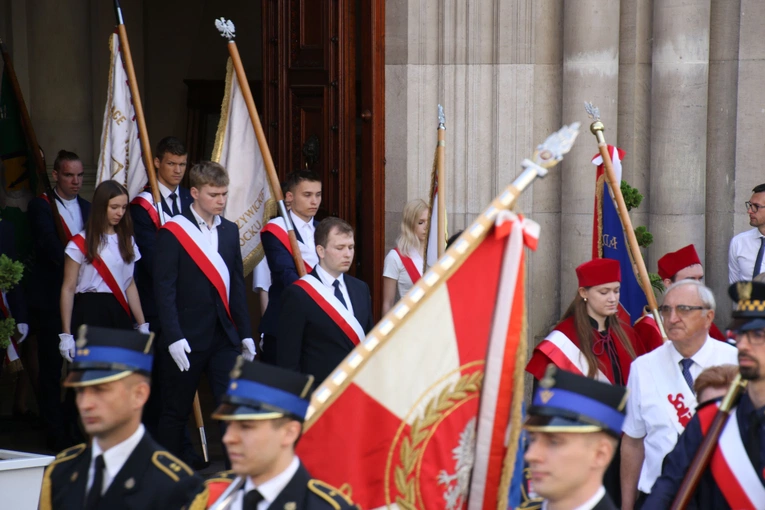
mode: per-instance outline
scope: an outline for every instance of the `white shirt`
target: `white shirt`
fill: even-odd
[[[333,294],[335,290],[334,285],[335,278],[325,271],[318,263],[315,268],[317,274],[324,285],[328,287]],[[345,301],[348,311],[353,315],[353,307],[348,292],[347,287],[344,282],[343,274],[339,274],[341,275],[336,279],[340,282],[339,289]]]
[[[252,290],[256,291],[260,289],[267,291],[270,289],[271,283],[271,272],[265,255],[262,260],[256,265],[253,271],[253,281]]]
[[[182,212],[181,202],[179,190],[177,186],[175,190],[171,190],[159,181],[157,181],[159,186],[158,186],[162,197],[165,203],[168,207],[171,212],[173,211],[172,202],[174,201],[169,198],[169,194],[176,193],[175,203],[176,203],[178,212]]]
[[[98,439],[94,439],[92,443],[92,452],[88,474],[88,479],[86,487],[86,495],[93,484],[95,474],[95,460],[99,455],[103,454],[104,465],[103,478],[103,484],[101,490],[102,496],[106,491],[138,444],[143,437],[145,429],[143,424],[139,424],[137,430],[128,438],[124,441],[103,452],[98,443]]]
[[[390,250],[386,256],[384,262],[384,269],[383,276],[397,281],[398,300],[405,295],[411,288],[414,284],[401,259],[396,250]],[[422,275],[423,263],[422,256],[418,253],[410,253],[409,256],[412,260],[420,276]]]
[[[131,263],[125,263],[119,251],[118,238],[117,233],[106,235],[106,244],[102,243],[99,251],[99,255],[109,269],[120,288],[124,293],[133,280],[134,266],[136,261],[140,260],[141,255],[132,236],[131,240],[135,257]],[[86,293],[90,292],[105,293],[111,293],[112,291],[92,264],[88,263],[79,247],[70,240],[65,249],[66,255],[80,265],[75,293]],[[85,231],[79,233],[85,236]]]
[[[753,279],[754,266],[761,244],[762,235],[757,228],[753,228],[737,235],[732,238],[729,248],[729,283],[734,283],[738,281],[749,281]],[[765,263],[765,256],[762,261]],[[762,264],[760,270],[762,272]]]
[[[308,222],[305,222],[290,210],[289,213],[296,231],[299,232],[302,240],[301,253],[305,262],[312,266],[312,267],[318,264],[318,255],[316,254],[315,239],[315,227],[313,223],[314,218],[310,218]]]
[[[212,248],[216,251],[218,251],[218,234],[217,227],[221,224],[221,220],[219,216],[215,214],[213,221],[213,226],[211,227],[207,224],[195,210],[195,204],[192,204],[190,209],[204,237]]]
[[[605,488],[601,484],[601,486],[595,494],[583,504],[571,510],[590,510],[594,508],[603,498],[606,494]],[[547,510],[548,506],[547,500],[542,503],[542,510]]]
[[[300,465],[299,459],[296,455],[292,460],[287,469],[275,477],[256,487],[250,478],[248,477],[242,490],[237,491],[230,507],[231,510],[241,510],[242,508],[244,497],[250,490],[257,489],[264,498],[257,506],[257,510],[266,510],[275,500],[288,484],[297,471]]]
[[[663,458],[674,448],[678,438],[678,434],[668,410],[667,394],[659,391],[653,376],[656,367],[664,365],[661,361],[663,357],[669,357],[673,365],[682,373],[680,361],[684,358],[676,349],[672,342],[665,342],[662,346],[632,361],[628,385],[628,398],[623,432],[632,438],[644,438],[645,456],[637,488],[644,493],[650,493],[654,483],[661,473]],[[737,348],[707,336],[706,342],[691,358],[694,362],[689,369],[694,381],[705,368],[726,364],[738,365]]]
[[[58,198],[57,207],[59,213],[69,229],[70,233],[74,234],[81,231],[84,227],[82,219],[82,214],[77,197],[70,200],[64,200],[54,189],[54,192]]]

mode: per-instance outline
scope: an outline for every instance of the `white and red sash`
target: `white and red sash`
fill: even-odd
[[[317,304],[340,328],[353,344],[357,345],[364,339],[366,335],[361,325],[356,318],[335,296],[333,292],[316,277],[312,275],[308,274],[294,283],[302,288]]]
[[[564,333],[555,329],[535,348],[544,354],[559,368],[579,375],[586,376],[589,370],[589,365],[578,346]],[[613,384],[599,368],[596,372],[596,379],[602,382]]]
[[[698,403],[694,394],[683,377],[679,364],[674,363],[669,351],[670,345],[665,345],[660,349],[664,349],[657,361],[655,368],[651,370],[651,376],[655,385],[663,407],[668,414],[678,434],[682,433],[694,414]]]
[[[739,510],[755,510],[765,508],[765,490],[748,456],[740,434],[737,418],[736,407],[731,410],[728,420],[718,441],[718,445],[713,452],[709,467],[717,485],[731,508]],[[709,405],[699,410],[699,419],[703,435],[707,435],[719,407],[719,402],[714,405]]]
[[[143,191],[135,196],[131,203],[138,205],[144,209],[145,209],[156,228],[159,229],[161,225],[159,215],[153,201],[153,196],[150,191]]]
[[[129,316],[131,315],[126,295],[124,291],[115,279],[113,271],[100,256],[93,258],[92,265],[96,270],[112,293]],[[83,232],[71,237],[71,241],[79,248],[83,255],[87,257],[87,248]]]
[[[412,258],[407,256],[403,255],[398,248],[394,248],[394,250],[399,257],[413,284],[417,282],[421,277],[420,269],[418,269]]]
[[[67,239],[72,239],[71,227],[67,224],[65,215],[58,214],[61,220],[63,229]],[[50,204],[50,199],[47,195],[47,193],[42,193],[44,194],[40,195],[43,200],[49,204]]]
[[[268,232],[275,236],[287,250],[290,254],[294,256],[292,248],[289,239],[289,235],[284,222],[284,218],[278,217],[271,220],[261,229],[261,233]],[[301,254],[305,267],[306,273],[310,273],[318,262],[318,256],[314,253],[308,253],[308,250],[301,249]],[[304,244],[298,240],[299,246],[305,246]]]
[[[229,307],[230,283],[230,275],[228,267],[221,256],[209,243],[204,237],[200,229],[183,215],[177,215],[166,222],[161,228],[169,230],[176,238],[184,249],[217,291],[231,320],[235,325]]]

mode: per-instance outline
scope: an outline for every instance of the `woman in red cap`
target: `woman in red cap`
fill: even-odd
[[[576,267],[579,285],[576,296],[563,316],[562,320],[536,348],[526,368],[538,381],[542,378],[548,364],[552,363],[561,369],[620,386],[626,385],[632,360],[638,355],[643,354],[644,349],[631,327],[619,319],[618,314],[620,285],[621,279],[619,262],[609,259],[595,259]]]

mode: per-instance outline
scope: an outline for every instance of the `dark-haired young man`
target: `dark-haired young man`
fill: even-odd
[[[730,243],[729,252],[729,283],[752,280],[763,271],[763,266],[765,250],[765,183],[753,187],[751,199],[745,203],[749,219],[749,223],[753,228],[734,236]]]
[[[276,361],[279,366],[314,376],[316,384],[322,382],[358,343],[362,341],[373,325],[371,298],[368,286],[364,282],[344,273],[350,269],[354,256],[354,230],[348,223],[338,218],[328,217],[316,227],[315,241],[319,262],[310,273],[300,279],[284,291],[279,319],[278,342],[276,349]]]
[[[267,262],[271,272],[271,285],[269,291],[269,302],[260,325],[260,330],[263,335],[262,361],[272,364],[276,363],[277,329],[281,306],[281,297],[284,289],[299,279],[292,256],[292,251],[284,221],[280,216],[271,220],[261,231],[261,237]],[[285,201],[291,204],[289,213],[292,221],[300,250],[305,266],[306,272],[310,272],[318,262],[314,241],[314,233],[318,222],[314,219],[322,200],[322,183],[313,171],[301,170],[288,175]]]
[[[30,281],[28,299],[32,321],[38,328],[38,345],[40,412],[48,428],[48,443],[52,448],[59,450],[75,444],[75,439],[67,432],[69,420],[65,420],[61,400],[61,388],[60,381],[63,362],[58,347],[61,324],[59,298],[63,281],[66,242],[62,242],[56,229],[51,200],[55,200],[57,210],[61,220],[65,236],[69,238],[82,230],[90,212],[90,203],[79,196],[84,174],[82,162],[77,154],[61,149],[54,162],[52,175],[56,183],[51,197],[44,194],[29,201],[28,212],[35,253],[35,263],[29,272]]]

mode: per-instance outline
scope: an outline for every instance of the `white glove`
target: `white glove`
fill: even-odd
[[[150,327],[149,323],[144,323],[137,326],[137,331],[141,333],[146,335],[150,334]]]
[[[242,347],[242,354],[245,360],[249,362],[249,361],[253,361],[255,356],[256,352],[254,341],[252,338],[246,338],[241,341]]]
[[[17,325],[17,329],[20,334],[21,334],[21,338],[18,341],[19,344],[23,342],[27,337],[29,332],[29,328],[28,324],[24,323],[18,323]]]
[[[75,355],[75,344],[73,335],[63,333],[58,335],[60,339],[59,346],[59,350],[62,357],[68,361],[72,362]]]
[[[191,351],[190,347],[186,339],[181,339],[171,344],[168,349],[173,359],[180,371],[188,371],[191,366],[186,353],[190,353]]]

